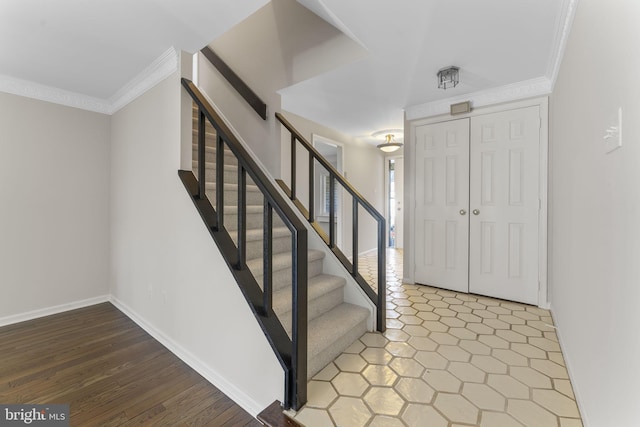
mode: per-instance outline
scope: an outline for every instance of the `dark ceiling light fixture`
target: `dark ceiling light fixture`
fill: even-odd
[[[445,90],[452,87],[455,88],[459,82],[459,67],[451,66],[440,69],[437,74],[438,78],[438,87]]]

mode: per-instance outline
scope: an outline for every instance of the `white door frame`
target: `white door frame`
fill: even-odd
[[[447,114],[406,121],[405,126],[408,136],[405,140],[404,153],[405,158],[415,158],[415,130],[417,126],[436,123],[450,120],[477,116],[532,106],[539,106],[541,119],[540,130],[540,147],[539,151],[540,169],[539,182],[541,206],[538,231],[539,255],[538,275],[539,279],[538,300],[538,306],[542,308],[549,308],[547,272],[548,254],[547,234],[548,230],[548,163],[549,140],[548,121],[548,97],[540,97],[530,99],[474,109],[470,113],[453,116]],[[414,162],[405,162],[405,216],[404,221],[405,229],[415,230],[415,203]],[[404,242],[404,266],[403,281],[407,283],[415,283],[415,233],[409,231]]]
[[[396,154],[394,155],[389,155],[385,156],[384,161],[384,215],[387,227],[386,233],[388,234],[388,229],[390,221],[389,196],[390,185],[389,180],[389,161],[397,159],[404,159],[404,154]],[[405,208],[404,198],[405,194],[402,195],[403,201],[403,212]],[[389,242],[387,238],[386,241],[387,248],[389,246]],[[403,236],[403,244],[404,242],[404,234]],[[405,228],[403,223],[403,230]]]

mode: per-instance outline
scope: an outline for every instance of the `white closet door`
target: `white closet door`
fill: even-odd
[[[471,121],[470,177],[470,235],[469,290],[474,293],[533,304],[538,304],[538,261],[539,177],[539,159],[540,129],[539,106],[525,108],[475,117]]]
[[[416,127],[415,174],[416,203],[415,258],[416,265],[415,274],[415,282],[457,291],[468,292],[469,177],[469,118]]]

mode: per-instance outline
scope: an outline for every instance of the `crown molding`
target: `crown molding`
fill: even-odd
[[[546,76],[529,80],[506,85],[486,90],[418,105],[407,107],[405,113],[407,120],[412,120],[440,115],[450,113],[450,104],[467,101],[471,101],[472,107],[476,108],[478,107],[503,103],[512,101],[540,96],[547,95],[551,92],[551,82]]]
[[[178,70],[178,54],[172,46],[155,60],[147,67],[119,90],[109,99],[110,109],[109,114],[113,114],[159,83],[173,73]]]
[[[178,53],[172,46],[155,60],[139,74],[126,84],[108,100],[94,97],[4,75],[0,75],[0,91],[16,95],[80,109],[95,112],[111,115],[159,83],[178,69]]]
[[[554,88],[566,47],[579,0],[563,0],[561,8],[562,9],[557,27],[557,31],[554,38],[552,49],[548,63],[548,67],[546,75],[550,81],[552,90]]]
[[[106,100],[89,96],[82,94],[44,85],[37,83],[4,75],[0,75],[0,92],[8,93],[20,96],[39,100],[99,113],[110,114],[110,104]]]

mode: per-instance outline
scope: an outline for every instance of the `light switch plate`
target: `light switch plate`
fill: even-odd
[[[609,127],[605,130],[605,134],[603,138],[604,141],[605,153],[610,153],[615,150],[622,146],[622,110],[621,106],[618,110],[617,119],[616,123]]]

